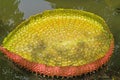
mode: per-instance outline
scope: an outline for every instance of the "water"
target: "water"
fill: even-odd
[[[107,65],[107,67],[105,67],[93,74],[84,76],[84,79],[93,80],[120,80],[120,0],[0,0],[0,45],[6,35],[11,31],[19,24],[30,16],[44,11],[44,10],[60,8],[67,8],[78,9],[87,11],[92,12],[104,18],[114,36],[115,42],[115,48],[114,53]],[[1,53],[0,54],[0,80],[53,80],[52,78],[48,78],[36,75],[20,68],[13,63]],[[80,77],[76,77],[78,78],[68,79],[69,80],[79,80],[83,79]],[[60,78],[56,79],[59,80]],[[66,77],[64,80],[67,79]]]

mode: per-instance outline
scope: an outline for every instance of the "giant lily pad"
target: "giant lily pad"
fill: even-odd
[[[17,64],[27,69],[37,73],[53,76],[55,75],[60,76],[75,76],[83,74],[96,70],[108,61],[110,56],[112,55],[112,52],[114,45],[113,37],[107,25],[104,20],[100,17],[92,13],[84,11],[79,10],[67,9],[57,9],[53,10],[48,10],[40,14],[35,15],[23,22],[14,29],[4,40],[0,48],[0,49],[3,53],[7,55],[7,57]]]

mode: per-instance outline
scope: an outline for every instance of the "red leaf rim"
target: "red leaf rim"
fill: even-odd
[[[60,66],[62,67],[56,66],[48,66],[44,64],[40,64],[33,62],[31,62],[14,53],[9,51],[3,47],[1,45],[0,47],[0,51],[1,51],[9,58],[14,62],[19,65],[31,71],[42,74],[52,76],[56,75],[57,76],[66,76],[66,77],[70,76],[74,76],[81,75],[86,73],[91,72],[98,69],[100,67],[108,61],[111,56],[113,52],[114,46],[114,41],[111,41],[111,44],[109,49],[105,56],[93,62],[80,66]]]

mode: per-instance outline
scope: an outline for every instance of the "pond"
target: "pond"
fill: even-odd
[[[88,11],[96,14],[104,18],[109,27],[111,32],[112,32],[115,40],[115,47],[114,52],[110,60],[106,65],[106,66],[97,71],[93,73],[81,76],[70,78],[63,78],[63,80],[103,80],[120,80],[120,0],[0,0],[0,45],[6,36],[11,31],[19,24],[26,19],[32,15],[43,12],[45,10],[49,10],[59,8],[76,9]],[[0,80],[61,80],[62,78],[53,78],[41,75],[37,75],[34,73],[32,73],[21,68],[15,64],[6,57],[0,52]]]

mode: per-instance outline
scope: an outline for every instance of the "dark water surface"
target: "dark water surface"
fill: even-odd
[[[51,9],[62,8],[67,8],[78,9],[87,11],[92,12],[104,18],[114,36],[115,42],[115,48],[114,53],[109,62],[108,62],[106,67],[104,67],[100,70],[90,75],[85,75],[81,77],[76,77],[67,79],[67,78],[62,79],[64,80],[104,80],[120,80],[120,0],[0,0],[0,44],[1,44],[5,36],[19,24],[24,20],[28,18],[28,17],[37,13],[39,13],[45,10]],[[0,80],[55,80],[55,79],[51,78],[45,77],[31,73],[25,70],[18,67],[1,53],[0,54]],[[61,78],[56,78],[56,79],[57,80],[61,80]]]

